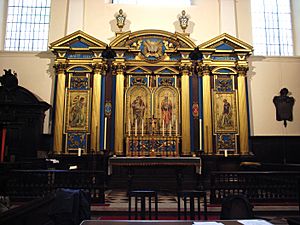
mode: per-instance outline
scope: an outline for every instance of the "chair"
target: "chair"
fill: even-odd
[[[222,220],[239,219],[252,219],[254,218],[253,207],[246,197],[242,195],[230,195],[232,196],[225,197],[222,202],[220,219]]]
[[[190,220],[195,220],[195,214],[198,215],[198,220],[202,219],[201,218],[201,208],[200,204],[202,201],[204,210],[203,215],[204,215],[204,219],[207,220],[207,203],[206,192],[204,191],[188,190],[185,191],[181,191],[177,193],[178,195],[178,217],[179,221],[181,218],[181,199],[183,199],[184,205],[184,219],[187,220],[188,218],[188,210],[187,206],[189,200],[189,214]],[[197,207],[195,207],[195,206],[195,201],[196,199]]]
[[[151,220],[152,218],[152,201],[154,198],[155,210],[154,208],[155,216],[156,221],[158,218],[158,199],[157,194],[155,191],[149,190],[136,190],[134,191],[130,191],[128,194],[128,217],[130,221],[131,219],[132,214],[131,207],[131,202],[132,196],[135,200],[135,204],[134,209],[135,207],[134,213],[134,217],[136,220],[139,219],[139,215],[141,220],[145,220],[147,212],[146,205],[147,197],[148,199],[148,219]],[[138,209],[138,203],[140,203],[140,209]]]

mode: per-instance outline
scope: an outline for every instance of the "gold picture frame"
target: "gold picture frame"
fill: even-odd
[[[66,113],[65,122],[66,128],[66,132],[74,131],[87,132],[89,131],[89,125],[90,103],[90,91],[88,90],[68,90],[67,92]]]
[[[238,132],[237,117],[237,106],[236,91],[230,92],[215,92],[217,91],[213,92],[213,105],[214,125],[214,129],[215,133],[222,133],[227,132],[236,133]]]

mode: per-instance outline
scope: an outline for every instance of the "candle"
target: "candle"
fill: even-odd
[[[164,137],[164,119],[162,125],[162,131]]]
[[[128,121],[128,134],[130,137],[131,133],[131,129],[130,118]]]
[[[98,126],[96,126],[96,141],[95,148],[97,149],[95,149],[97,153],[98,147]]]
[[[142,135],[143,137],[144,129],[144,120],[142,118],[142,129],[141,127],[142,131]]]
[[[224,156],[227,157],[228,155],[228,154],[227,150],[224,150]]]
[[[1,158],[0,162],[4,162],[4,157],[5,147],[6,133],[7,132],[6,128],[3,128],[2,131],[2,138],[1,153]]]
[[[175,127],[176,137],[178,134],[178,121],[176,120]]]
[[[170,122],[169,131],[169,136],[171,136],[172,131],[172,127]]]
[[[104,146],[103,147],[105,151],[106,148],[106,143],[107,129],[107,117],[105,117],[104,126]]]
[[[78,156],[81,156],[81,148],[78,148]]]
[[[135,121],[135,136],[137,136],[137,118]]]
[[[201,151],[202,149],[202,119],[199,119],[199,147]]]

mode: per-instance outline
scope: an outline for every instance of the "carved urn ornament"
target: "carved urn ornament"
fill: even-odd
[[[14,72],[12,73],[11,69],[6,70],[5,68],[4,70],[5,74],[4,75],[0,77],[0,82],[3,87],[8,90],[11,90],[17,87],[18,85],[18,81],[16,72]]]
[[[123,10],[121,9],[120,8],[119,13],[116,17],[117,23],[117,25],[120,30],[121,33],[122,31],[123,26],[124,28],[126,17],[123,13]]]
[[[183,31],[184,34],[187,27],[188,27],[188,23],[189,19],[186,15],[186,14],[185,10],[182,10],[181,14],[182,14],[179,18],[179,20],[180,26]]]

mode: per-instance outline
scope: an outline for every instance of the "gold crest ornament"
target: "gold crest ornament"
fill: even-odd
[[[163,55],[163,44],[161,40],[154,40],[148,39],[143,42],[142,54],[148,59],[151,60],[156,60],[160,59]]]

